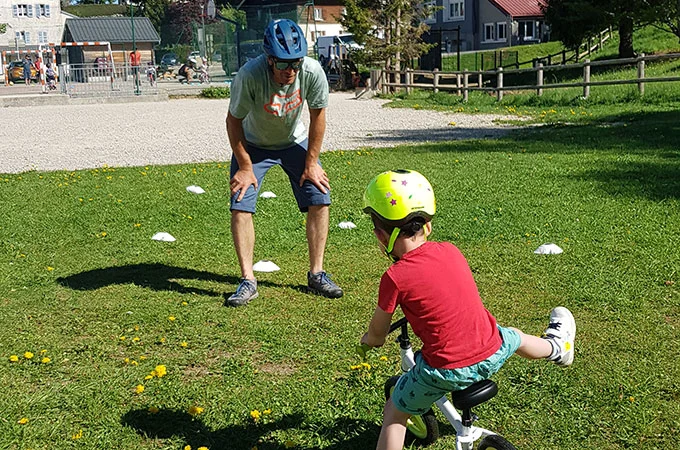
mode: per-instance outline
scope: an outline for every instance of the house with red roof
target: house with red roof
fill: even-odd
[[[426,20],[433,33],[440,33],[444,52],[455,52],[459,42],[461,51],[484,50],[534,43],[544,42],[549,39],[549,28],[546,24],[541,7],[545,4],[545,0],[430,0],[429,4],[441,8]]]

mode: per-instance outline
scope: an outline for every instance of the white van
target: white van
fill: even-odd
[[[363,47],[355,42],[352,34],[340,34],[342,35],[322,36],[317,37],[317,43],[318,55],[328,60],[333,54],[339,57],[343,57],[353,50],[362,49]]]

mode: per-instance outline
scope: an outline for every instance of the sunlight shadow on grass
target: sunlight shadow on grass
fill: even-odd
[[[106,286],[120,284],[131,284],[157,291],[170,291],[185,294],[194,294],[211,296],[215,297],[224,295],[222,291],[218,292],[205,289],[184,286],[179,280],[195,280],[224,283],[238,285],[239,277],[221,275],[210,272],[172,266],[156,263],[142,263],[138,264],[96,269],[58,278],[57,282],[63,286],[76,290],[95,290]],[[259,283],[264,286],[280,286],[279,284],[267,281]]]
[[[121,419],[122,424],[133,429],[140,435],[150,439],[168,439],[177,436],[194,449],[203,446],[213,449],[250,449],[256,447],[261,450],[281,450],[289,448],[306,449],[316,448],[301,442],[291,442],[289,446],[267,439],[267,437],[280,431],[300,429],[305,436],[309,430],[324,430],[323,434],[334,435],[338,441],[326,448],[336,450],[366,450],[374,448],[379,432],[379,426],[365,421],[347,418],[338,418],[332,427],[307,423],[304,415],[297,413],[286,415],[277,420],[264,423],[251,422],[244,425],[235,425],[212,431],[199,419],[193,417],[185,412],[174,410],[161,410],[153,415],[146,410],[130,410]]]

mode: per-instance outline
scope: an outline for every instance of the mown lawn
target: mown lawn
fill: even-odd
[[[439,201],[434,238],[453,241],[467,256],[486,304],[502,324],[540,334],[552,306],[565,305],[573,311],[578,325],[576,364],[565,370],[541,361],[529,362],[514,356],[496,377],[501,393],[477,411],[483,426],[496,429],[522,449],[564,449],[674,448],[680,429],[680,303],[678,270],[680,263],[680,116],[677,109],[636,107],[582,114],[578,121],[536,127],[496,140],[464,141],[374,150],[323,153],[322,161],[333,182],[333,200],[326,267],[347,293],[338,301],[303,294],[307,261],[303,214],[297,212],[284,172],[274,169],[263,186],[279,197],[261,200],[258,205],[256,259],[272,259],[283,270],[259,276],[260,297],[242,309],[225,308],[223,295],[236,289],[239,273],[228,226],[228,164],[102,168],[72,172],[7,174],[0,176],[0,376],[5,393],[0,398],[0,449],[174,449],[206,447],[210,449],[374,449],[381,421],[383,381],[398,371],[398,347],[392,343],[369,356],[370,370],[358,369],[353,347],[364,331],[374,306],[379,276],[389,264],[373,242],[370,221],[360,213],[363,187],[377,172],[392,168],[412,168],[428,176]],[[532,251],[550,241],[565,249],[562,255],[538,256]],[[443,437],[432,449],[452,448],[452,428],[442,423]],[[151,241],[152,234],[169,231],[178,241],[171,243]],[[185,187],[195,184],[207,190],[203,195],[189,194]],[[353,230],[339,229],[338,222],[350,220],[358,226]]]

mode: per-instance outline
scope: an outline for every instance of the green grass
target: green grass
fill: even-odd
[[[374,310],[379,275],[389,266],[373,240],[370,221],[361,213],[361,192],[372,176],[385,169],[407,167],[420,171],[432,181],[438,200],[435,239],[453,241],[468,258],[485,304],[501,323],[540,334],[552,307],[561,303],[575,312],[578,328],[576,363],[566,371],[541,361],[529,362],[514,356],[496,377],[501,393],[479,409],[480,425],[500,431],[521,449],[565,449],[674,448],[680,428],[680,350],[680,303],[678,271],[680,264],[680,115],[677,108],[640,109],[619,107],[588,114],[573,124],[538,127],[497,140],[463,141],[386,149],[323,153],[322,161],[334,184],[326,267],[347,293],[341,300],[327,300],[302,293],[307,265],[303,215],[297,211],[285,174],[274,168],[262,186],[279,197],[259,200],[255,259],[273,259],[283,270],[259,276],[260,297],[243,309],[224,308],[222,294],[234,291],[240,275],[228,228],[228,166],[223,163],[0,175],[0,380],[6,394],[0,397],[0,449],[180,449],[187,445],[217,449],[373,449],[377,440],[383,402],[382,383],[398,370],[398,348],[392,342],[370,356],[371,370],[351,368],[359,362],[352,350]],[[546,242],[555,242],[565,250],[560,256],[536,256],[532,250]],[[452,448],[451,428],[441,422],[443,437],[432,449]],[[158,230],[172,233],[178,241],[164,244],[150,239]],[[144,379],[157,365],[167,366],[167,376]],[[193,183],[204,187],[206,195],[191,195],[184,189]],[[335,225],[349,219],[358,225],[356,230],[342,230]],[[200,415],[190,416],[190,406],[205,408]]]

